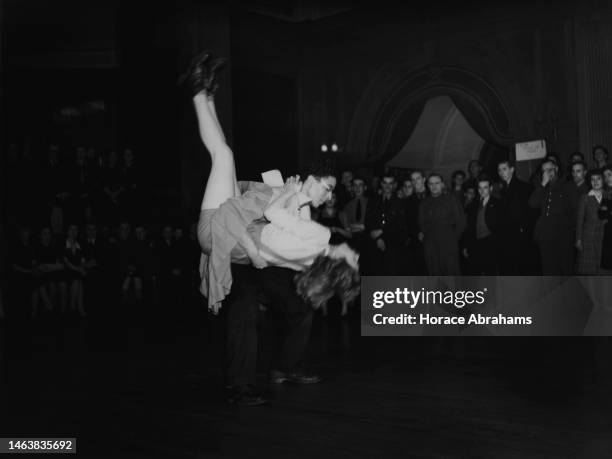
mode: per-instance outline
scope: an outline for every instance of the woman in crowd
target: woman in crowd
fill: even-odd
[[[605,188],[599,212],[599,218],[603,221],[604,226],[601,255],[601,273],[608,275],[612,274],[612,166],[608,165],[602,171],[605,184]]]
[[[578,207],[576,229],[576,239],[575,246],[578,251],[577,268],[577,273],[581,275],[597,275],[600,271],[604,225],[603,221],[598,218],[599,207],[603,198],[603,178],[601,170],[595,170],[590,173],[590,178],[591,190],[585,195],[581,195]]]
[[[259,187],[239,186],[236,176],[233,153],[227,144],[217,117],[213,97],[217,85],[215,75],[223,60],[210,61],[210,54],[204,54],[194,61],[187,75],[194,91],[193,100],[197,116],[201,139],[211,155],[212,164],[202,203],[198,231],[198,238],[205,256],[202,261],[203,275],[202,291],[208,298],[209,308],[215,311],[228,293],[231,285],[230,263],[252,264],[259,268],[270,266],[286,267],[300,272],[295,278],[297,293],[316,308],[336,294],[349,301],[357,295],[359,278],[358,271],[358,255],[345,244],[335,246],[330,244],[331,233],[329,229],[308,219],[298,216],[302,204],[296,204],[300,193],[313,198],[313,204],[318,205],[328,197],[336,183],[321,177],[310,176],[303,185],[298,177],[290,178],[281,190]]]

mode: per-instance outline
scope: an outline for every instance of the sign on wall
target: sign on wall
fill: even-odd
[[[516,157],[516,161],[526,161],[545,158],[547,153],[546,150],[546,144],[545,140],[537,140],[528,142],[518,143],[515,145]]]

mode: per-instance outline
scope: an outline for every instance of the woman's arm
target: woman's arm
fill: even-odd
[[[269,214],[274,215],[276,210],[281,209],[287,209],[292,200],[297,200],[296,194],[301,188],[301,183],[298,176],[294,177],[289,177],[286,182],[280,194],[273,200],[269,204],[264,212],[264,216],[270,221],[272,221]]]

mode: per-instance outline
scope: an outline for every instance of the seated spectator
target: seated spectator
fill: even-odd
[[[21,307],[25,304],[29,305],[31,316],[36,318],[38,298],[36,292],[35,264],[33,248],[31,243],[30,228],[23,226],[18,231],[17,240],[13,247],[11,270],[12,274],[11,285],[14,290],[13,298],[16,306]]]
[[[98,236],[98,230],[96,224],[90,223],[86,225],[86,235],[83,245],[83,255],[85,262],[84,267],[87,273],[84,282],[84,288],[87,289],[89,298],[88,305],[94,304],[98,306],[106,299],[105,287],[103,283],[104,275],[104,264],[107,248],[102,238]]]
[[[59,305],[61,312],[66,309],[68,301],[68,296],[67,287],[64,274],[65,268],[63,261],[63,253],[60,247],[53,241],[51,227],[43,227],[40,232],[39,243],[35,250],[35,255],[37,270],[39,274],[38,288],[38,292],[46,308],[51,310],[58,305],[58,295],[59,297]]]
[[[66,278],[69,285],[69,289],[70,295],[69,304],[71,312],[76,310],[81,318],[86,317],[84,306],[84,291],[83,280],[86,276],[85,261],[80,243],[78,241],[78,226],[72,223],[68,228],[64,254],[64,261],[66,268]]]
[[[133,243],[133,249],[131,252],[131,265],[133,268],[131,279],[127,279],[132,285],[134,297],[137,303],[142,302],[145,297],[153,301],[154,287],[157,269],[155,257],[152,242],[148,239],[147,230],[143,224],[136,224],[134,231],[135,239]],[[128,292],[130,287],[128,284],[127,288]],[[199,250],[195,252],[199,255]]]

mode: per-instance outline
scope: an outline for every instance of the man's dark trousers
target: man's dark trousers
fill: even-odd
[[[313,315],[312,309],[296,294],[294,282],[295,271],[285,268],[271,267],[260,270],[244,265],[232,264],[233,283],[231,292],[223,306],[226,322],[226,384],[232,386],[254,384],[256,380],[257,346],[258,342],[257,323],[259,309],[258,304],[258,292],[262,292],[271,299],[271,307],[274,312],[282,315],[284,324],[284,339],[281,345],[276,367],[283,371],[290,371],[298,366],[304,355],[310,335]]]

